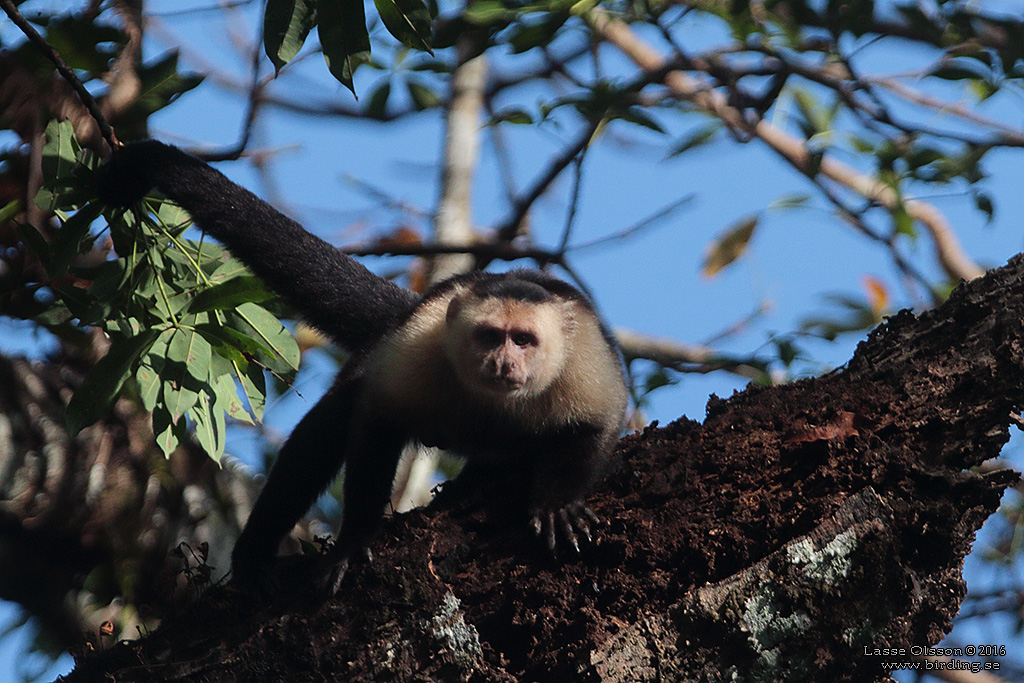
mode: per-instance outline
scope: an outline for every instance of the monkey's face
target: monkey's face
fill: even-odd
[[[449,355],[461,383],[474,393],[494,397],[524,398],[542,393],[557,377],[564,363],[564,333],[557,304],[548,303],[541,304],[493,298],[482,299],[471,298],[454,302],[449,317]]]

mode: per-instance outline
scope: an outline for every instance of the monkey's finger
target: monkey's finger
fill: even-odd
[[[541,519],[539,514],[536,514],[531,517],[530,526],[535,536],[540,537],[542,533],[543,527]]]
[[[562,533],[572,546],[577,556],[580,552],[580,549],[575,529],[569,513],[565,508],[561,508],[558,513],[559,519],[561,526]]]
[[[580,510],[574,510],[573,515],[574,528],[580,532],[588,543],[593,543],[593,539],[588,522],[584,515],[580,514]]]
[[[549,512],[547,516],[546,525],[547,538],[546,539],[547,545],[550,551],[557,556],[557,547],[555,513]]]
[[[349,561],[346,557],[336,564],[331,571],[325,588],[328,597],[333,597],[338,591],[349,566]]]

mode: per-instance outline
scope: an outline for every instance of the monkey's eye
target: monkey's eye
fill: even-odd
[[[483,347],[490,348],[500,346],[504,341],[505,336],[503,331],[494,328],[486,327],[482,327],[475,330],[473,335],[475,341]]]
[[[536,346],[538,342],[536,337],[534,334],[527,332],[517,332],[512,334],[511,338],[513,343],[517,346],[523,348],[530,346]]]

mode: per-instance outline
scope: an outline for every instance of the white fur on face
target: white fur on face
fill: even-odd
[[[566,309],[558,302],[533,303],[512,299],[463,297],[454,300],[449,308],[446,352],[464,386],[477,394],[523,398],[538,395],[548,388],[557,377],[565,363]]]

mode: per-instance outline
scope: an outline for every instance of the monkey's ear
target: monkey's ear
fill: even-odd
[[[155,140],[148,140],[139,142],[130,143],[114,151],[109,161],[99,169],[96,184],[97,195],[102,202],[112,207],[125,208],[142,199],[155,185],[157,172],[161,161],[172,148]]]

